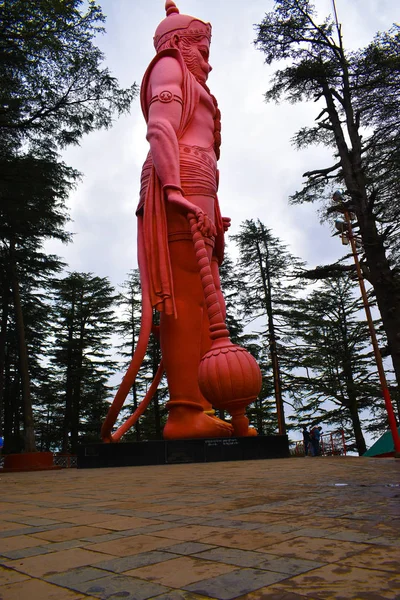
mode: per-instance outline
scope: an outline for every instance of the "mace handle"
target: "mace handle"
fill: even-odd
[[[206,303],[208,316],[210,324],[209,330],[211,340],[225,337],[229,338],[229,332],[226,327],[217,294],[209,260],[203,236],[199,230],[197,220],[193,213],[188,213],[187,216],[190,225],[192,238],[197,261],[199,267],[201,280]]]

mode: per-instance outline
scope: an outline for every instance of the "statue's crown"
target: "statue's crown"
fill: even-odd
[[[180,14],[178,9],[173,0],[166,0],[165,7],[166,13],[166,17],[157,27],[154,37],[154,46],[156,50],[175,32],[182,32],[187,37],[200,35],[206,37],[211,41],[211,25],[191,16]]]

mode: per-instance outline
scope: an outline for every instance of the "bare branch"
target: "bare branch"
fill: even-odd
[[[339,161],[339,162],[332,166],[328,168],[323,169],[319,169],[312,171],[305,172],[302,177],[309,177],[317,175],[318,176],[325,176],[341,167],[341,161]]]

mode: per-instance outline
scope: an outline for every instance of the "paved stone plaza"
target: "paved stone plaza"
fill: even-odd
[[[330,599],[400,599],[400,562],[399,541],[400,519],[400,460],[322,457],[87,470],[69,469],[34,473],[0,474],[0,600],[76,600],[80,599],[145,600],[152,597],[158,600],[200,599],[297,600],[301,598]]]

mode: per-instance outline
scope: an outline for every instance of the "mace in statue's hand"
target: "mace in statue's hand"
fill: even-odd
[[[207,214],[197,207],[195,207],[195,211],[191,211],[195,216],[197,220],[198,228],[204,237],[211,237],[216,236],[216,229],[214,224],[208,216]]]
[[[197,221],[199,231],[201,232],[204,237],[212,237],[216,235],[216,229],[214,224],[207,214],[194,204],[186,199],[183,195],[181,191],[175,188],[169,188],[168,186],[164,186],[168,202],[175,204],[179,209],[187,215],[190,213],[194,215]]]

